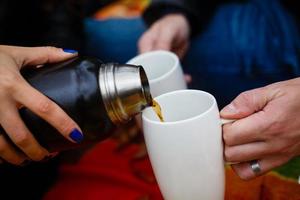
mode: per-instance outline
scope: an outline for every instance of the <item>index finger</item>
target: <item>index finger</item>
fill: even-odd
[[[50,100],[45,96],[35,89],[30,86],[27,82],[22,84],[18,84],[16,92],[13,95],[20,103],[32,111],[40,117],[44,119],[55,128],[66,138],[72,142],[79,143],[82,141],[83,137],[82,132],[76,122],[72,119],[55,103]]]
[[[232,123],[226,124],[223,127],[223,136],[225,144],[229,146],[238,145],[239,145],[252,142],[261,141],[265,139],[264,134],[263,134],[267,128],[268,130],[269,124],[268,119],[264,111],[260,111],[256,113],[249,116],[236,121]]]
[[[28,65],[39,65],[49,63],[54,63],[62,61],[69,59],[78,55],[79,54],[75,51],[74,50],[71,54],[70,51],[64,51],[63,49],[49,46],[41,47],[25,47],[9,46],[5,46],[1,49],[7,53],[13,56],[13,57],[19,66],[20,67]]]

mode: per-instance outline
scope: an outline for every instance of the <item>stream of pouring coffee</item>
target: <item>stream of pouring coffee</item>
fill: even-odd
[[[156,102],[153,98],[152,103],[152,107],[155,112],[162,123],[163,121],[164,123],[164,119],[162,115],[161,108],[157,101]]]

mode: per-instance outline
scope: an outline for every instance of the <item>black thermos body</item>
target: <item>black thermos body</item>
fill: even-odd
[[[151,105],[152,99],[146,74],[141,66],[127,65],[121,65],[114,63],[104,63],[97,59],[92,57],[78,57],[67,61],[56,64],[33,69],[28,69],[21,71],[22,75],[30,84],[57,104],[79,125],[83,132],[84,138],[80,144],[72,143],[65,138],[54,128],[45,121],[26,108],[20,108],[20,115],[28,128],[40,144],[50,152],[55,152],[82,146],[89,143],[94,143],[103,140],[111,135],[113,128],[117,125],[125,123],[147,106]]]

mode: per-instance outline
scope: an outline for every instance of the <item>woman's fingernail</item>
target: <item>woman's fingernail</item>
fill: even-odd
[[[64,49],[62,50],[66,53],[74,54],[79,52],[78,51],[70,49]]]
[[[77,143],[80,143],[83,139],[83,135],[79,130],[75,128],[76,129],[72,129],[74,130],[70,133],[69,137],[74,141]]]

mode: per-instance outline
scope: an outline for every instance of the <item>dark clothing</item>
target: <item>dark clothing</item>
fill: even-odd
[[[272,1],[274,0],[213,0],[153,0],[151,4],[148,9],[144,13],[144,17],[143,15],[145,21],[148,26],[150,25],[158,19],[165,15],[169,13],[182,13],[186,15],[191,25],[192,31],[192,35],[196,35],[199,31],[203,30],[210,21],[215,12],[218,7],[227,3],[231,3],[246,4],[249,2],[266,2],[270,5],[278,0]],[[290,14],[294,16],[295,19],[300,20],[300,10],[298,6],[297,1],[291,0],[280,0],[281,4],[290,11]],[[297,22],[300,23],[300,21]]]
[[[77,10],[77,5],[68,0],[19,0],[0,0],[0,45],[30,46],[43,46],[50,45],[65,48],[80,50],[83,45],[83,34],[82,16]],[[18,167],[5,164],[0,165],[0,187],[1,199],[29,199],[36,200],[41,198],[55,180],[56,176],[56,170],[58,163],[57,158],[45,163],[32,163],[28,166]]]
[[[148,25],[168,13],[182,13],[188,17],[192,28],[194,37],[191,42],[191,46],[183,62],[186,72],[191,74],[193,78],[191,87],[204,90],[213,94],[217,99],[221,108],[228,103],[241,92],[250,89],[263,86],[275,82],[290,79],[300,75],[300,60],[299,7],[297,7],[297,1],[287,0],[253,0],[225,1],[173,0],[154,0],[151,5],[144,14],[144,19]]]
[[[50,45],[65,48],[80,50],[83,45],[83,22],[82,24],[83,13],[80,11],[81,5],[75,1],[67,0],[59,1],[61,0],[46,0],[42,1],[38,0],[28,0],[24,1],[14,0],[0,0],[0,44],[23,46],[41,46]]]
[[[185,15],[188,19],[190,23],[192,30],[192,35],[194,35],[202,29],[202,25],[207,24],[213,13],[216,7],[219,3],[225,1],[211,0],[202,1],[196,0],[153,0],[147,10],[145,11],[143,16],[147,25],[150,25],[158,19],[167,14],[172,13],[181,13]]]

